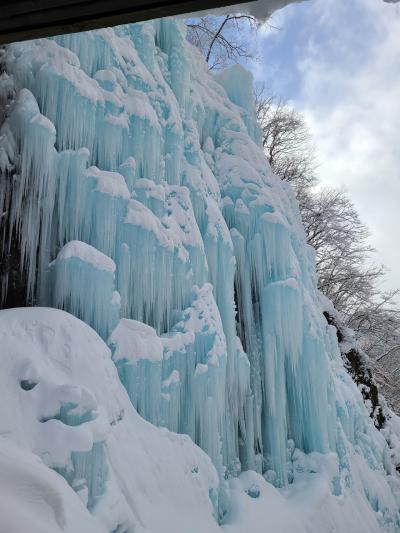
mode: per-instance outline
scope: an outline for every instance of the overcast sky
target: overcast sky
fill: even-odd
[[[390,288],[400,288],[400,4],[388,4],[380,0],[310,0],[304,3],[290,5],[274,15],[270,23],[280,29],[263,30],[258,38],[262,62],[251,67],[257,79],[265,80],[274,93],[284,98],[305,115],[316,143],[320,166],[318,172],[323,184],[339,186],[345,185],[364,222],[368,225],[372,233],[371,242],[379,250],[379,261],[391,269],[387,283]]]

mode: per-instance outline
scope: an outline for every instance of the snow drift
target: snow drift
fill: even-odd
[[[95,332],[81,321],[62,311],[43,308],[25,308],[0,311],[1,370],[0,385],[2,402],[0,407],[1,521],[0,530],[9,533],[28,531],[32,533],[135,531],[162,531],[167,523],[170,531],[217,531],[210,494],[217,490],[218,480],[210,460],[189,438],[158,429],[146,422],[135,412],[121,383],[107,347]],[[191,514],[180,513],[181,507],[191,509]],[[61,474],[69,485],[46,466]]]
[[[400,526],[400,483],[395,469],[397,441],[394,418],[387,422],[386,433],[377,431],[359,391],[344,369],[334,327],[323,316],[324,305],[316,288],[313,251],[306,243],[297,204],[290,188],[272,175],[263,153],[254,109],[251,76],[238,65],[213,78],[199,53],[185,41],[184,28],[170,19],[6,46],[1,57],[2,126],[0,140],[0,205],[7,237],[17,235],[22,263],[27,273],[27,293],[43,305],[65,309],[95,329],[100,336],[66,313],[42,309],[0,311],[2,400],[1,437],[26,450],[28,463],[39,455],[44,496],[59,482],[43,463],[65,478],[67,496],[59,501],[66,525],[75,505],[86,518],[99,531],[218,531],[218,522],[229,531],[264,531],[266,522],[276,531],[321,531],[328,527],[342,531],[396,531]],[[190,437],[182,437],[153,427],[139,417],[132,406],[149,422]],[[276,507],[281,513],[271,521]]]

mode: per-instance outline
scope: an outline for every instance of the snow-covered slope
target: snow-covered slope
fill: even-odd
[[[211,532],[221,527],[233,532],[262,531],[266,522],[275,531],[395,532],[400,526],[400,484],[389,445],[397,439],[376,429],[359,391],[343,367],[334,327],[327,323],[316,287],[313,250],[306,244],[297,204],[290,188],[272,175],[261,148],[252,97],[251,76],[238,65],[213,78],[199,53],[186,42],[182,25],[170,19],[7,46],[1,56],[0,204],[3,228],[21,257],[27,272],[27,293],[43,305],[66,310],[87,323],[88,327],[64,312],[45,309],[0,311],[1,353],[1,436],[24,450],[30,462],[33,454],[64,477],[66,518],[82,497],[99,531],[188,531]],[[55,479],[41,463],[37,476],[46,476],[44,496]],[[152,423],[189,436],[180,437],[144,422],[133,409]]]
[[[135,412],[119,379],[108,348],[95,332],[81,321],[62,311],[44,308],[24,308],[0,312],[1,371],[0,376],[1,401],[0,406],[0,533],[53,533],[64,531],[71,533],[165,531],[186,533],[190,530],[199,533],[218,531],[209,494],[217,489],[218,479],[210,460],[189,438],[158,429],[145,421]],[[61,477],[47,467],[51,468],[62,474],[69,484]],[[180,512],[190,508],[190,513]]]
[[[0,466],[0,533],[58,533],[100,533],[112,531],[186,533],[190,531],[201,533],[219,531],[209,494],[216,490],[218,482],[216,472],[207,456],[186,437],[155,428],[140,418],[134,410],[119,380],[108,348],[92,329],[66,312],[44,308],[26,308],[0,312],[0,341],[2,349],[2,370],[0,374],[1,405]],[[357,476],[351,493],[345,498],[332,496],[331,478],[337,469],[337,457],[332,453],[326,456],[311,454],[307,457],[298,451],[295,458],[296,482],[282,492],[275,488],[256,472],[246,472],[230,482],[231,511],[222,530],[232,533],[264,533],[267,527],[275,533],[293,532],[349,531],[377,532],[383,530],[376,514],[363,496],[364,481]],[[378,476],[370,481],[371,485],[378,484],[377,491],[382,480]],[[51,469],[63,474],[68,482]]]

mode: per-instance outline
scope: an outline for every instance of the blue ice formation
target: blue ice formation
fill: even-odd
[[[10,45],[1,57],[4,72],[0,82],[8,101],[0,142],[0,209],[9,212],[10,227],[18,233],[30,292],[42,304],[65,309],[90,324],[109,344],[122,382],[138,412],[153,423],[190,436],[211,458],[220,476],[219,515],[221,520],[229,507],[229,492],[226,480],[247,469],[255,470],[279,487],[292,483],[304,468],[303,454],[335,452],[337,459],[336,473],[332,474],[332,493],[338,496],[351,489],[357,468],[351,458],[356,452],[365,467],[381,476],[384,489],[375,493],[364,477],[364,493],[384,522],[400,528],[398,506],[392,494],[400,492],[387,443],[374,427],[359,393],[343,369],[334,328],[326,323],[316,285],[313,249],[306,244],[296,201],[290,187],[272,175],[262,151],[253,103],[251,77],[238,65],[213,78],[198,52],[186,42],[182,24],[170,19]]]

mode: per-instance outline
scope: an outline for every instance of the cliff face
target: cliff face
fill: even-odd
[[[214,468],[198,450],[203,466],[178,466],[199,474],[200,494],[209,493],[207,514],[235,529],[235,507],[250,515],[241,495],[260,501],[273,487],[315,486],[313,479],[322,480],[323,507],[310,494],[314,516],[294,516],[299,528],[321,532],[322,508],[333,527],[340,527],[339,501],[345,501],[343,514],[356,532],[370,523],[370,531],[395,531],[400,525],[398,511],[399,483],[387,440],[395,450],[397,444],[379,433],[366,409],[361,394],[344,369],[334,327],[327,324],[315,281],[314,252],[306,243],[296,202],[290,188],[272,175],[261,149],[252,98],[252,79],[240,66],[212,78],[197,51],[186,43],[182,27],[172,19],[10,45],[2,52],[0,164],[0,202],[7,254],[8,237],[13,234],[14,252],[26,275],[26,297],[42,305],[63,309],[92,326],[108,345],[120,379],[136,411],[152,423],[189,436],[212,460]],[[85,502],[94,515],[103,504],[109,510],[108,483],[114,484],[126,499],[127,509],[135,513],[138,486],[120,477],[123,460],[136,473],[126,448],[120,466],[115,466],[119,453],[115,435],[116,412],[108,417],[111,434],[89,439],[83,452],[80,441],[68,440],[62,461],[28,439],[29,447],[62,475],[76,492],[85,491]],[[92,424],[94,407],[82,409],[68,397],[59,401],[55,420],[67,426]],[[139,527],[132,517],[105,522],[106,511],[98,516],[108,531],[132,531]],[[7,340],[8,328],[32,321],[14,311],[1,311],[2,334]],[[355,492],[362,521],[350,514],[350,502]],[[14,371],[22,389],[35,381]],[[187,531],[184,518],[177,520],[174,531]],[[133,443],[132,454],[146,446],[145,441]],[[155,499],[155,508],[172,506],[173,494],[166,505]],[[157,528],[145,512],[142,524]],[[23,419],[14,431],[24,435]],[[63,329],[62,318],[52,330]],[[90,391],[94,384],[90,382],[81,385]],[[98,400],[107,408],[108,396]],[[80,372],[69,376],[72,385]],[[156,481],[145,490],[155,491]],[[395,436],[393,423],[387,431]]]

